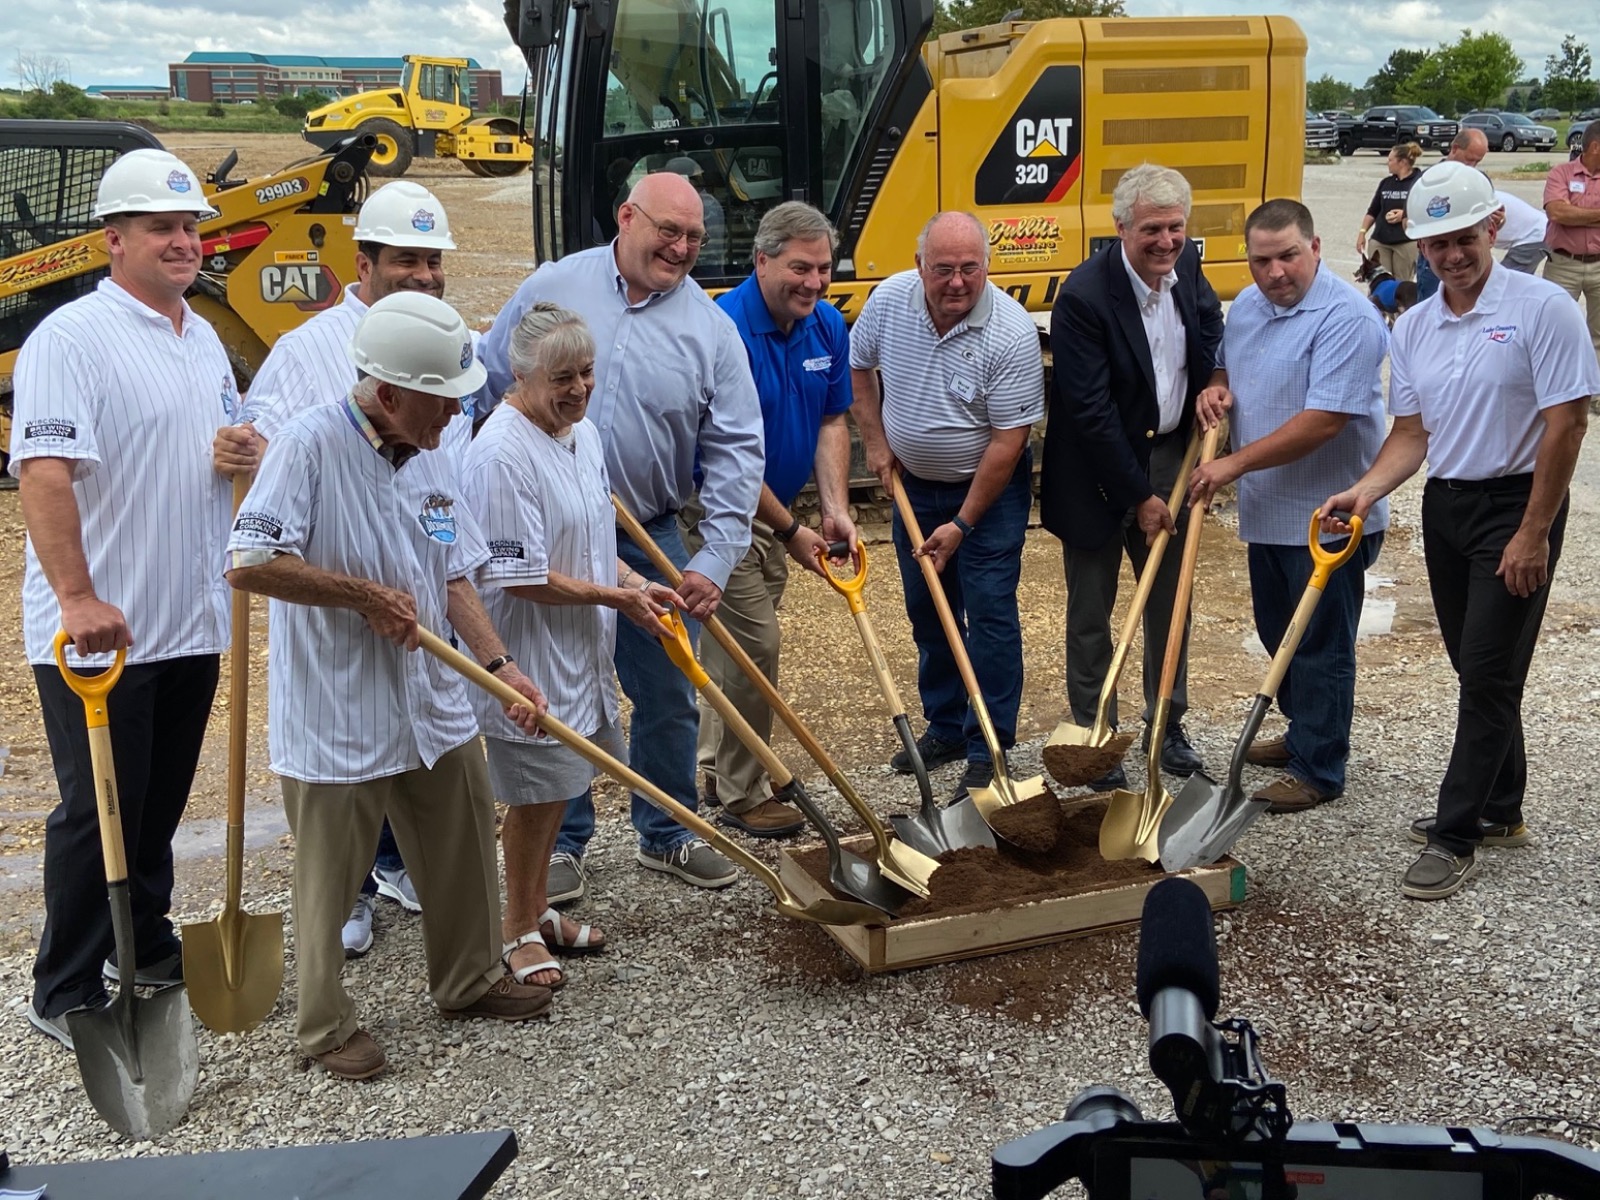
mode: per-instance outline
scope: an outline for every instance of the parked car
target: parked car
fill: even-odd
[[[1444,149],[1459,131],[1457,123],[1441,116],[1425,106],[1380,106],[1369,109],[1359,118],[1346,115],[1339,120],[1339,152],[1346,157],[1351,156],[1359,149],[1372,149],[1385,154],[1397,144],[1415,141],[1426,149]]]
[[[1336,122],[1318,113],[1308,110],[1306,114],[1305,127],[1305,147],[1308,151],[1331,152],[1337,148],[1339,139],[1339,130]]]
[[[1585,122],[1596,119],[1600,119],[1600,108],[1589,108],[1577,114],[1574,120],[1580,122]]]
[[[1507,152],[1528,148],[1540,151],[1552,150],[1557,142],[1557,133],[1552,127],[1538,124],[1522,114],[1498,112],[1469,112],[1460,118],[1460,127],[1480,129],[1485,135],[1491,148]]]
[[[1534,121],[1547,121],[1560,119],[1562,115],[1561,111],[1555,108],[1546,107],[1533,110],[1526,115]]]
[[[1584,133],[1587,127],[1587,123],[1581,123],[1574,122],[1567,137],[1567,147],[1569,151],[1569,160],[1577,158],[1580,154]]]

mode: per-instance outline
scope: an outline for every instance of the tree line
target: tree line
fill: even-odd
[[[1592,78],[1593,62],[1588,45],[1572,34],[1565,35],[1559,51],[1547,57],[1543,77],[1527,77],[1525,63],[1507,38],[1497,33],[1475,34],[1467,28],[1458,39],[1431,50],[1395,48],[1381,68],[1360,87],[1325,74],[1307,84],[1308,107],[1314,110],[1369,107],[1396,103],[1425,105],[1442,113],[1460,113],[1473,109],[1500,108],[1517,113],[1550,107],[1568,115],[1600,104],[1600,83]]]

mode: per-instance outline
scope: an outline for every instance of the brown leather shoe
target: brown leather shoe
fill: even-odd
[[[1254,740],[1245,755],[1245,761],[1251,764],[1271,768],[1281,769],[1289,766],[1290,758],[1284,735],[1272,738]]]
[[[386,1057],[380,1046],[365,1030],[357,1029],[343,1045],[311,1057],[329,1073],[338,1078],[355,1081],[369,1079],[383,1072],[386,1067]]]
[[[718,823],[738,829],[751,836],[763,838],[777,838],[789,836],[799,832],[805,827],[805,820],[796,810],[775,800],[769,799],[745,811],[735,813],[724,808],[717,818]]]
[[[474,1002],[461,1009],[440,1009],[441,1017],[446,1020],[489,1019],[511,1022],[547,1017],[552,1006],[552,994],[549,988],[536,985],[517,984],[509,975],[504,975]]]
[[[1277,781],[1251,794],[1251,800],[1269,802],[1268,813],[1279,814],[1305,811],[1337,798],[1336,794],[1326,794],[1319,792],[1290,774],[1286,774]]]

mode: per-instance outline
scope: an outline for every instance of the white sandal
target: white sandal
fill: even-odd
[[[580,923],[578,935],[569,941],[564,938],[561,916],[554,907],[545,910],[539,921],[541,934],[547,922],[552,928],[552,932],[542,938],[553,952],[575,955],[597,954],[607,950],[608,941],[593,942],[595,930],[590,924]]]
[[[504,943],[502,960],[515,983],[525,986],[532,975],[547,971],[556,971],[558,976],[555,982],[543,985],[553,992],[565,987],[566,979],[564,970],[554,958],[519,968],[511,967],[511,955],[521,947],[537,943],[543,950],[546,944],[539,930],[535,929],[521,935],[513,941]]]

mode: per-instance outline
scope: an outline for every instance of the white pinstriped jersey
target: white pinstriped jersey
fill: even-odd
[[[10,456],[14,475],[25,458],[74,459],[74,488],[89,571],[97,597],[123,611],[133,638],[126,661],[139,663],[223,652],[229,641],[229,589],[218,569],[227,535],[232,486],[212,468],[210,445],[217,429],[234,418],[239,402],[227,354],[211,326],[185,306],[181,338],[169,321],[108,279],[94,292],[55,311],[26,339],[17,361]],[[30,663],[53,663],[52,640],[60,625],[60,607],[28,538],[23,589],[24,637]],[[96,666],[110,663],[110,654],[80,660]]]
[[[349,401],[311,408],[280,428],[235,522],[228,548],[243,564],[259,553],[296,555],[312,566],[396,588],[415,598],[419,623],[436,632],[445,627],[447,581],[469,576],[488,558],[475,522],[460,499],[456,472],[443,452],[419,451],[396,469],[379,449],[375,432]],[[432,763],[478,734],[464,679],[423,651],[410,653],[379,637],[356,611],[270,601],[269,736],[272,769],[283,776],[314,783],[351,783],[386,777]]]
[[[932,326],[919,273],[913,269],[893,275],[874,290],[851,330],[851,368],[881,370],[882,422],[887,441],[896,458],[913,474],[930,481],[965,482],[974,475],[994,431],[1031,425],[1044,416],[1043,368],[1037,328],[1020,303],[990,283],[966,318],[941,337]]]
[[[320,313],[278,339],[247,391],[242,419],[252,422],[258,433],[270,442],[286,422],[312,406],[340,402],[357,382],[358,374],[347,350],[357,326],[369,307],[359,294],[360,284],[347,286],[341,303]],[[459,465],[471,438],[473,396],[462,397],[463,412],[449,422],[441,443]],[[476,347],[478,333],[471,333]]]
[[[617,612],[602,605],[548,605],[510,596],[503,587],[547,583],[549,571],[608,586],[616,584],[616,531],[599,429],[586,419],[573,426],[570,447],[541,430],[511,405],[502,403],[490,414],[467,453],[462,492],[488,547],[489,559],[478,575],[486,609],[509,652],[546,696],[552,714],[587,737],[619,713],[613,669]],[[473,698],[483,729],[509,741],[533,741],[503,717],[500,704],[483,692]]]

